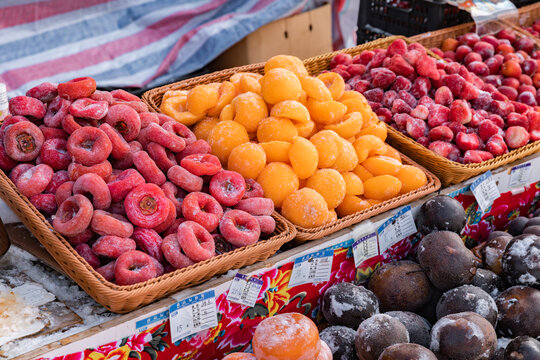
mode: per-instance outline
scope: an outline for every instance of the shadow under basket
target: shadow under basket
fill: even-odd
[[[185,268],[171,272],[147,281],[127,286],[120,286],[106,280],[98,273],[82,258],[62,235],[55,231],[45,218],[30,202],[27,197],[21,194],[4,172],[0,170],[0,195],[7,204],[52,256],[69,277],[88,293],[93,299],[111,311],[117,313],[125,313],[146,305],[175,292],[204,282],[215,276],[223,274],[232,269],[240,268],[268,258],[281,248],[281,246],[294,238],[296,234],[295,228],[279,214],[274,211],[273,216],[276,222],[276,230],[265,240],[261,240],[252,245],[239,248]]]

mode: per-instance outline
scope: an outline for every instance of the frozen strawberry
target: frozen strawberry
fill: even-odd
[[[422,55],[418,60],[415,66],[417,72],[419,76],[423,76],[437,81],[440,77],[436,64],[435,59],[430,57],[426,55]]]
[[[517,98],[517,101],[525,104],[531,106],[538,106],[537,101],[534,94],[528,91],[527,91],[520,93]]]
[[[481,57],[485,60],[493,56],[495,52],[495,49],[493,45],[487,42],[483,41],[479,41],[475,43],[473,47],[473,51],[474,51],[481,55]]]
[[[487,118],[493,122],[496,126],[502,129],[506,126],[504,119],[500,116],[495,114],[489,114]]]
[[[383,106],[382,105],[382,104],[378,102],[368,101],[368,105],[370,106],[373,111],[375,111]]]
[[[505,140],[509,148],[514,149],[521,147],[527,144],[530,140],[530,136],[526,129],[520,126],[510,126],[505,132]]]
[[[534,48],[535,43],[534,40],[528,37],[521,37],[515,41],[513,44],[517,51],[518,50],[522,50],[526,52],[527,54],[531,54]]]
[[[381,103],[384,107],[389,108],[391,108],[393,103],[397,98],[397,92],[393,90],[389,90],[384,93]]]
[[[399,130],[401,130],[405,131],[408,120],[409,121],[413,119],[409,114],[402,113],[398,113],[393,115],[392,119],[396,125]]]
[[[470,150],[466,151],[463,158],[463,162],[466,164],[473,163],[478,163],[489,160],[493,158],[493,156],[490,152],[479,150]]]
[[[443,59],[448,62],[454,61],[456,60],[455,56],[455,52],[453,51],[445,51],[443,54]]]
[[[508,150],[507,146],[502,135],[497,134],[495,135],[494,135],[487,141],[486,146],[486,150],[490,152],[495,157],[506,153]]]
[[[417,103],[417,101],[415,97],[408,92],[403,90],[399,92],[398,93],[398,99],[402,99],[403,100],[412,108],[416,107]]]
[[[351,74],[346,71],[348,70],[345,69],[347,67],[343,65],[338,65],[339,66],[335,68],[331,70],[331,71],[336,73],[340,75],[343,79],[345,81],[349,80],[351,78]],[[343,68],[341,68],[341,66],[345,67]]]
[[[517,113],[513,112],[508,115],[507,119],[507,123],[508,127],[515,126],[520,126],[526,129],[527,130],[529,130],[529,121],[527,117],[527,116]]]
[[[397,99],[393,102],[392,107],[392,113],[396,114],[397,113],[410,113],[412,109],[411,108],[404,100],[400,99]]]
[[[448,106],[453,102],[453,95],[451,91],[448,87],[444,86],[439,88],[438,88],[435,93],[435,97],[434,98],[436,103],[441,105]]]
[[[480,147],[480,142],[478,136],[474,133],[467,133],[461,132],[456,135],[456,144],[460,150],[464,151],[471,150],[476,150]]]
[[[367,51],[362,51],[360,54],[353,57],[353,63],[359,63],[365,65],[366,65],[370,62],[374,55],[374,52],[370,50],[365,50]]]
[[[472,61],[467,65],[467,69],[475,74],[479,76],[485,76],[489,75],[490,72],[488,67],[484,62],[480,61]]]
[[[423,56],[423,52],[416,50],[409,50],[404,56],[405,60],[410,64],[413,66],[415,66],[420,58]]]
[[[426,96],[431,89],[431,82],[428,78],[422,77],[418,77],[414,82],[410,91],[410,92],[416,99],[420,99],[421,97]]]
[[[408,76],[414,73],[414,68],[400,55],[395,55],[391,57],[389,61],[388,68],[396,74],[399,75]]]
[[[430,141],[436,141],[440,140],[442,141],[451,142],[454,136],[453,132],[452,131],[449,127],[442,125],[431,129],[428,134],[428,136]]]
[[[423,120],[427,120],[429,115],[429,110],[426,106],[422,105],[418,105],[411,111],[410,115],[416,118]]]
[[[507,97],[508,99],[513,101],[517,99],[518,95],[518,91],[514,88],[509,86],[500,86],[499,88],[498,86],[498,91]]]
[[[490,111],[504,118],[510,114],[508,113],[514,112],[515,108],[514,107],[510,102],[506,101],[503,101],[493,100],[490,106]]]
[[[450,113],[450,109],[447,107],[442,105],[434,104],[430,109],[430,113],[428,117],[428,124],[430,128],[431,128],[442,125],[447,122],[448,122]]]
[[[515,112],[522,114],[526,113],[531,107],[525,104],[516,101],[512,101],[513,106],[514,104]]]
[[[529,127],[530,139],[531,141],[535,141],[540,140],[540,112],[532,110],[531,110],[526,113],[529,121]]]
[[[508,97],[503,94],[499,91],[496,91],[491,94],[493,100],[502,101],[504,102],[505,101],[509,100]]]
[[[446,64],[444,69],[445,71],[448,75],[453,74],[457,74],[460,68],[460,64],[456,62],[451,62]]]
[[[387,50],[387,55],[389,56],[393,56],[397,54],[400,55],[404,55],[407,51],[407,46],[406,42],[402,39],[398,39],[394,41],[390,45]]]
[[[492,136],[497,134],[502,135],[503,133],[502,129],[496,125],[493,121],[487,119],[480,122],[480,123],[478,127],[478,134],[482,141],[487,142]]]
[[[467,54],[463,60],[463,63],[466,65],[470,64],[472,62],[477,61],[482,62],[482,57],[479,53],[475,52],[470,52],[472,53]]]
[[[452,161],[456,161],[459,157],[460,153],[458,147],[453,144],[443,141],[435,141],[430,144],[428,148],[435,153]]]
[[[472,115],[471,110],[469,105],[466,101],[462,100],[454,100],[451,105],[450,108],[449,120],[452,122],[458,122],[464,124],[471,122]]]
[[[533,95],[537,93],[537,91],[535,87],[531,85],[528,85],[522,82],[522,83],[518,88],[517,90],[519,94],[524,93],[522,92],[528,91],[532,93]]]
[[[430,48],[430,50],[436,55],[442,57],[444,56],[444,54],[442,50],[438,48],[434,47]]]
[[[536,60],[532,59],[527,59],[523,61],[522,65],[522,69],[523,73],[524,73],[531,76],[537,71],[538,67],[538,63]]]
[[[479,40],[480,42],[480,37],[475,33],[470,32],[465,34],[464,34],[459,37],[458,40],[461,44],[464,44],[468,46],[473,47]]]
[[[354,64],[350,64],[347,68],[348,73],[353,77],[357,75],[361,75],[365,73],[366,69],[366,66],[362,64],[356,64],[352,63]]]
[[[384,68],[375,68],[370,71],[372,78],[372,86],[378,88],[385,89],[393,83],[396,78],[396,74],[392,71],[388,69]]]
[[[380,108],[375,111],[375,112],[379,120],[383,121],[388,124],[390,124],[392,119],[392,113],[389,109],[385,108]]]
[[[397,92],[402,90],[407,91],[411,89],[412,85],[410,80],[400,75],[398,76],[397,76],[394,82],[391,87],[391,89]]]
[[[463,100],[472,100],[476,99],[479,95],[479,91],[472,83],[466,82],[465,81],[459,95]]]
[[[382,100],[384,95],[384,91],[383,90],[379,88],[374,88],[376,89],[372,89],[368,90],[363,94],[368,101],[377,102],[379,102],[379,104]]]
[[[332,59],[330,63],[330,68],[332,69],[341,64],[346,65],[348,65],[352,63],[352,56],[349,54],[344,53],[340,53],[335,55]]]
[[[375,49],[374,54],[371,60],[370,67],[371,68],[373,69],[381,66],[383,62],[386,57],[386,49]]]
[[[430,109],[433,104],[435,104],[434,100],[430,97],[428,96],[424,96],[418,100],[418,105],[422,105]]]
[[[428,132],[428,127],[425,121],[418,119],[412,118],[414,119],[409,120],[406,125],[406,130],[409,135],[410,136],[415,139],[417,139],[421,137],[427,136]]]
[[[479,94],[477,98],[472,101],[472,103],[475,109],[479,110],[485,110],[489,109],[490,105],[493,100],[491,96],[488,92],[484,91],[479,91]]]
[[[366,80],[358,80],[353,87],[354,90],[363,94],[370,88],[370,82]]]
[[[426,137],[421,137],[416,140],[416,142],[423,146],[427,148],[428,147],[430,143],[429,138],[425,136]]]

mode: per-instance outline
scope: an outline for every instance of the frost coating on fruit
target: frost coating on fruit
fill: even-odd
[[[376,314],[365,320],[359,325],[356,336],[355,345],[357,356],[362,359],[370,360],[374,360],[378,359],[380,355],[388,346],[399,343],[409,343],[409,335],[407,330],[403,324],[398,320],[386,314]]]
[[[504,278],[511,284],[518,285],[525,285],[537,287],[540,283],[540,237],[532,234],[526,234],[513,238],[508,244],[502,258],[502,269]]]
[[[426,201],[422,206],[416,220],[419,231],[426,235],[433,231],[438,231],[445,230],[452,231],[459,234],[465,225],[466,223],[466,216],[462,205],[457,200],[445,195],[439,195]]]
[[[356,329],[362,321],[379,312],[379,303],[376,297],[371,291],[359,286],[349,283],[339,283],[330,287],[323,296],[322,303],[322,312],[328,322],[333,325],[341,325]]]

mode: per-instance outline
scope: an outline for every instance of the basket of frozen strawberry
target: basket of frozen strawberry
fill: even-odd
[[[57,85],[46,83],[29,90],[26,96],[17,96],[9,100],[10,116],[4,120],[0,128],[0,195],[54,258],[66,273],[98,302],[112,311],[120,313],[128,312],[181,289],[203,282],[216,275],[266,259],[296,235],[294,227],[274,211],[273,201],[262,197],[261,185],[233,171],[223,170],[217,157],[210,154],[210,147],[206,141],[197,139],[190,129],[163,114],[151,113],[140,99],[122,90],[107,92],[96,90],[96,82],[88,76]]]
[[[348,51],[334,57],[332,71],[339,73],[346,79],[349,86],[364,95],[379,118],[387,124],[389,143],[437,175],[444,186],[457,183],[531,154],[540,149],[540,116],[536,100],[537,90],[534,85],[537,65],[536,60],[530,58],[534,45],[518,36],[510,29],[503,30],[495,36],[480,37],[473,33],[467,33],[470,24],[415,37],[421,42],[409,44],[403,39],[397,39],[385,49],[378,49],[356,53]],[[434,45],[434,40],[447,36],[456,36],[461,35],[458,39],[445,39],[440,49],[431,46],[431,51],[445,57],[445,61],[429,56],[422,43],[428,46]],[[364,71],[353,76],[347,71],[355,62],[363,67]],[[511,44],[522,49],[515,53]],[[346,67],[339,62],[353,63]]]
[[[501,18],[501,22],[505,23],[508,27],[513,27],[516,31],[532,38],[540,45],[540,3],[536,2],[536,3],[523,7],[518,10],[517,25],[513,21],[509,21],[503,17]]]

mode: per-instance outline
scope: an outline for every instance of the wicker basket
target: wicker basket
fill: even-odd
[[[295,237],[296,231],[294,227],[280,215],[274,211],[273,216],[276,222],[276,230],[269,239],[260,241],[255,244],[237,249],[231,252],[216,256],[210,259],[147,281],[127,286],[120,286],[107,281],[88,264],[74,249],[61,234],[55,231],[44,217],[29,201],[26,196],[22,195],[4,172],[0,171],[0,196],[31,231],[58,263],[68,276],[72,279],[99,303],[108,309],[117,313],[126,313],[179,290],[199,284],[217,275],[225,273],[229,270],[243,267],[268,258],[274,254],[281,246]]]

